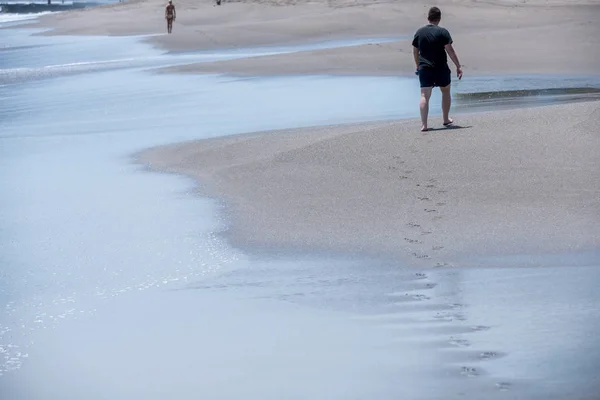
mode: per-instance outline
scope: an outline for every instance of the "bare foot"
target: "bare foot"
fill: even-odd
[[[426,126],[422,126],[421,131],[421,132],[425,132],[428,131],[428,127]]]
[[[454,122],[452,118],[447,119],[449,120],[443,122],[444,127],[445,126],[449,126],[453,124]]]

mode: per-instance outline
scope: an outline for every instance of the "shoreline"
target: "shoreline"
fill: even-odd
[[[403,47],[410,46],[410,41],[397,41],[391,42],[323,49],[311,50],[268,56],[259,56],[223,61],[200,63],[154,69],[159,73],[169,72],[180,73],[217,73],[244,76],[254,76],[295,74],[299,75],[316,73],[334,75],[370,75],[383,76],[408,74],[409,66],[412,62],[412,57],[408,57]],[[510,14],[524,20],[528,18],[527,10],[549,15],[559,19],[561,24],[569,24],[570,20],[580,18],[582,11],[591,11],[600,13],[600,7],[587,5],[574,6],[574,13],[566,17],[561,6],[551,6],[543,7],[524,5],[518,8],[518,15],[514,14],[512,7],[501,5],[478,4],[477,7],[473,7],[475,14],[467,14],[467,19],[471,19],[479,13],[492,13],[496,19],[480,32],[480,36],[488,37],[478,46],[473,47],[473,53],[481,52],[482,48],[489,47],[489,43],[494,35],[503,32],[508,37],[523,35],[522,31],[537,30],[539,34],[557,30],[557,26],[553,25],[552,20],[532,23],[527,28],[507,30],[507,23],[499,18]],[[43,18],[46,24],[52,25],[56,20],[65,22],[58,31],[49,32],[44,34],[98,34],[93,27],[106,25],[107,21],[103,19],[103,13],[110,12],[117,12],[127,14],[129,9],[133,7],[142,13],[140,24],[136,25],[136,29],[146,30],[150,27],[144,19],[151,10],[148,2],[142,0],[134,2],[115,5],[104,6],[98,9],[90,9],[68,13],[61,16],[48,16]],[[201,40],[198,44],[190,45],[191,36],[187,33],[180,37],[160,35],[148,38],[155,46],[162,47],[173,53],[181,49],[207,49],[207,42]],[[478,70],[481,75],[489,75],[497,71],[505,74],[534,72],[529,70],[533,66],[530,59],[525,60],[524,64],[510,67],[505,63],[500,65],[493,58],[489,59],[490,54],[485,54],[479,59],[487,59],[488,64],[473,68],[476,76]],[[398,252],[392,249],[399,245],[395,242],[385,238],[389,243],[383,246],[371,244],[364,245],[370,239],[364,236],[358,241],[350,246],[362,253],[367,253],[368,257],[385,254],[395,257],[407,252]],[[433,244],[429,250],[408,251],[410,255],[417,260],[410,261],[422,265],[445,265],[449,264],[437,255],[447,252],[443,250],[446,246]],[[251,232],[246,222],[245,233],[239,233],[239,229],[233,229],[226,234],[231,243],[242,245],[247,242],[256,247],[270,248],[272,243],[276,243],[274,247],[281,247],[284,243],[276,240],[252,241],[248,237],[258,235],[257,231]],[[284,5],[279,7],[261,4],[238,3],[226,6],[248,11],[248,7],[255,10],[267,8],[279,16],[285,15],[285,20],[295,27],[299,22],[289,16],[288,8],[297,9],[298,7]],[[296,248],[329,251],[333,248],[343,247],[340,241],[331,247],[321,245],[328,240],[325,236],[309,239],[305,234],[300,241],[308,241],[309,245],[298,245],[298,241],[288,240],[283,247]],[[374,6],[360,4],[360,9],[381,17],[380,10],[389,11],[391,6],[394,12],[405,11],[411,7],[421,9],[425,5],[411,5],[407,2],[400,2],[396,8],[388,3],[379,4]],[[569,73],[573,75],[588,75],[598,64],[600,67],[600,60],[593,59],[594,62],[583,62],[579,63],[580,68],[570,69]],[[461,29],[457,29],[456,41],[468,39],[474,29],[481,29],[481,24],[478,20],[471,24],[466,24]],[[78,13],[99,17],[97,22],[84,28],[78,28],[74,21],[73,15]],[[459,113],[467,119],[473,118],[485,123],[486,119],[493,119],[512,111],[500,111],[491,113],[483,111],[484,115]],[[465,22],[455,13],[458,9],[462,12],[469,8],[462,2],[446,7],[451,10],[447,18],[452,23]],[[334,140],[347,129],[355,133],[359,125],[351,125],[331,129],[334,131],[331,137],[327,134],[315,141],[316,144],[325,138]],[[564,64],[556,64],[548,60],[547,65],[551,67],[545,70],[535,63],[535,73],[550,73],[547,71],[564,71]],[[582,24],[576,25],[574,29],[579,38],[584,36],[592,14],[586,15],[589,21],[582,20]],[[344,36],[339,32],[333,32],[326,36],[315,36],[320,40],[331,40]],[[582,48],[590,45],[589,41],[583,41],[574,47],[570,51],[581,52]],[[420,244],[424,243],[421,238],[405,237],[403,239],[410,244]],[[200,143],[173,144],[176,149],[187,146],[198,148],[202,147]],[[300,5],[301,10],[320,8],[322,4]],[[404,15],[405,20],[418,26],[418,20],[412,15]],[[171,168],[170,163],[163,164],[161,160],[154,159],[152,164],[162,165],[164,170]],[[303,134],[309,131],[322,131],[321,127],[313,127],[299,130]],[[406,124],[414,124],[414,120],[404,120],[390,123],[399,125]],[[242,211],[234,211],[234,220],[243,220]],[[355,7],[347,7],[341,6],[340,10],[353,14]],[[377,27],[382,32],[392,33],[388,25]],[[249,21],[255,23],[265,17],[254,15]],[[340,17],[342,26],[348,23],[348,14]],[[307,36],[294,37],[295,42],[307,41]],[[365,34],[363,24],[355,32],[359,32],[358,37]],[[172,168],[173,172],[186,174],[186,170]],[[548,49],[544,46],[534,46],[528,50]],[[235,29],[225,36],[230,39],[235,36]],[[282,143],[273,143],[274,151],[281,151],[278,147]],[[204,174],[199,178],[207,180],[212,179],[209,174]],[[560,54],[559,59],[569,61],[568,55]],[[274,217],[265,213],[261,217],[267,220]],[[281,42],[276,40],[269,44],[277,44],[282,45],[289,42]],[[374,122],[376,130],[382,128],[379,122]],[[172,146],[167,146],[162,154],[167,154]],[[192,171],[190,174],[198,178],[198,171]],[[415,207],[414,199],[405,199]],[[402,133],[407,133],[408,128],[400,127]],[[401,220],[402,224],[414,224],[410,221]],[[330,13],[338,12],[337,9],[328,8]],[[83,18],[83,22],[91,23],[90,18]],[[403,175],[402,179],[411,180],[410,176]],[[261,160],[249,160],[247,161],[255,164]],[[497,52],[502,57],[506,49]],[[579,106],[584,108],[589,106],[584,102]],[[223,194],[223,190],[217,189],[215,193]],[[437,213],[436,209],[426,210],[428,212]],[[491,68],[493,64],[498,64],[498,69]],[[403,167],[395,166],[386,166],[394,169]],[[277,204],[272,204],[271,208],[276,210]],[[222,139],[211,139],[207,142],[218,141]],[[497,254],[506,254],[506,249]],[[563,107],[578,107],[573,105],[567,105]],[[556,15],[557,8],[562,14]],[[261,44],[266,46],[270,43],[261,42]],[[199,5],[198,10],[203,9],[203,5]],[[583,52],[593,58],[593,54]],[[378,233],[378,229],[374,229],[373,234]],[[244,38],[242,42],[246,43],[248,38]],[[234,14],[234,20],[240,15]],[[232,196],[227,199],[232,203]],[[360,149],[349,149],[353,152]],[[392,194],[401,197],[400,193]],[[290,139],[293,143],[298,139]],[[257,185],[265,182],[257,181]],[[402,57],[402,62],[396,59]],[[549,106],[559,108],[564,106]],[[539,108],[546,110],[547,106]],[[238,140],[224,138],[223,140]],[[463,60],[468,57],[460,56]],[[341,171],[332,173],[333,176]],[[171,42],[164,42],[164,40],[171,40]],[[272,157],[272,153],[265,157]],[[393,233],[386,233],[392,237]],[[295,174],[294,170],[288,173]],[[327,188],[320,189],[326,192]],[[392,17],[387,17],[389,22]],[[400,69],[395,68],[400,64]],[[566,38],[564,42],[570,42]],[[534,54],[537,58],[540,54]],[[545,111],[539,111],[542,115]],[[142,154],[148,154],[150,150]],[[292,175],[294,179],[299,177]],[[364,224],[364,220],[358,224]],[[411,246],[418,248],[423,246]],[[250,38],[249,42],[255,39]],[[524,51],[517,48],[517,51]],[[238,19],[236,23],[241,23]],[[386,124],[391,122],[381,122]],[[317,194],[322,192],[317,190]],[[202,32],[194,28],[198,32]],[[252,179],[256,179],[255,175]]]
[[[374,46],[366,45],[207,63],[196,63],[170,68],[166,72],[207,73],[220,72],[253,75],[331,73],[345,75],[412,75],[414,71],[410,42],[415,30],[424,24],[428,5],[407,0],[394,1],[388,0],[374,4],[361,0],[356,1],[342,0],[330,2],[246,1],[226,3],[217,8],[210,0],[199,2],[183,0],[177,2],[178,17],[172,35],[165,35],[160,6],[145,0],[140,0],[41,17],[37,26],[53,29],[43,35],[154,35],[145,40],[159,49],[169,52],[184,52],[298,44],[323,40],[364,39],[384,37],[401,37],[406,39]],[[475,4],[465,0],[442,6],[442,25],[451,31],[466,77],[490,74],[566,73],[575,74],[597,74],[600,69],[600,60],[594,39],[600,33],[595,22],[600,16],[600,5],[587,1],[577,2],[529,0],[524,3],[511,0]],[[540,46],[536,38],[541,38],[546,45]]]
[[[11,302],[0,318],[0,391],[12,398],[81,398],[92,392],[108,399],[149,398],[165,392],[183,398],[211,392],[228,399],[294,396],[331,400],[362,392],[365,398],[503,398],[511,396],[547,399],[597,393],[592,373],[599,360],[593,338],[585,333],[598,326],[598,253],[583,253],[584,248],[596,249],[599,189],[593,175],[598,169],[599,101],[517,110],[453,114],[466,129],[439,130],[420,136],[415,118],[277,130],[272,128],[405,115],[411,85],[396,85],[401,79],[349,79],[260,79],[234,79],[194,76],[159,76],[120,64],[116,70],[77,76],[77,71],[65,71],[65,77],[10,87],[2,123],[6,157],[1,166],[8,187],[0,208],[6,224],[7,272],[0,290]],[[15,50],[13,61],[35,64],[38,73],[55,59],[61,64],[118,58],[114,54],[134,55],[139,40],[84,40],[80,37],[48,41],[68,43],[63,46]],[[130,160],[140,148],[169,166],[178,179]],[[193,173],[215,183],[211,199],[198,198]],[[523,81],[483,79],[484,87],[524,87]],[[538,252],[538,259],[503,251],[507,249]],[[504,259],[489,260],[490,247],[480,245],[489,242]],[[268,246],[272,237],[290,245]],[[550,342],[535,339],[554,331]],[[469,253],[472,246],[479,248],[480,259]],[[375,256],[353,257],[361,249]],[[438,129],[441,120],[432,114],[432,125]],[[551,268],[592,264],[592,268]],[[173,343],[148,352],[157,343]],[[142,65],[147,52],[136,53]],[[496,266],[545,267],[513,269]]]
[[[495,73],[509,74],[514,73],[525,74],[529,72],[544,73],[567,71],[572,75],[587,75],[600,65],[600,57],[595,56],[593,52],[585,50],[593,44],[591,39],[578,41],[575,46],[571,36],[581,39],[587,37],[592,22],[594,13],[600,14],[600,7],[588,5],[573,6],[571,14],[565,15],[566,9],[559,6],[542,7],[526,5],[519,7],[508,7],[504,5],[479,4],[475,7],[470,7],[463,2],[458,2],[450,7],[447,15],[448,25],[454,24],[461,27],[456,30],[455,40],[467,46],[471,43],[471,53],[463,52],[460,56],[462,60],[473,59],[474,54],[484,52],[474,59],[482,61],[481,65],[472,65],[474,75],[489,75]],[[410,41],[397,41],[393,42],[304,51],[278,55],[253,57],[224,61],[191,64],[157,69],[156,72],[193,73],[221,73],[244,76],[258,76],[284,74],[296,74],[365,75],[382,76],[412,74],[412,59],[404,48],[410,46]],[[248,228],[251,223],[242,223],[245,227],[245,234],[233,228],[227,235],[232,243],[242,245],[247,242],[256,247],[268,248],[271,244],[276,243],[275,247],[286,246],[292,249],[296,248],[328,251],[335,248],[351,247],[369,255],[387,254],[395,257],[408,252],[415,260],[410,261],[417,264],[431,266],[448,264],[446,256],[438,256],[447,252],[447,246],[432,244],[427,251],[420,248],[424,246],[407,246],[402,240],[410,244],[422,244],[426,242],[419,238],[415,238],[408,234],[403,238],[391,240],[394,235],[389,227],[382,230],[389,237],[380,239],[387,244],[380,246],[374,243],[368,244],[373,238],[363,237],[355,243],[342,245],[340,240],[331,239],[324,236],[308,237],[314,233],[300,233],[301,240],[288,239],[285,243],[274,240],[250,240],[249,236],[256,237],[259,233]],[[293,16],[289,14],[300,9],[309,14],[316,9],[323,9],[323,4],[294,6],[283,5],[279,7],[261,4],[236,3],[228,6],[228,12],[233,8],[232,24],[254,24],[265,22],[258,30],[257,36],[244,37],[241,43],[258,43],[262,45],[291,43],[280,39],[295,29],[311,29],[300,20],[307,15]],[[150,4],[145,1],[133,2],[64,14],[60,16],[49,16],[44,18],[44,22],[51,25],[57,21],[61,22],[60,29],[46,34],[100,34],[93,28],[103,26],[109,34],[122,34],[125,32],[113,32],[105,14],[119,13],[127,17],[132,8],[140,12],[140,21],[131,32],[150,33],[154,28],[149,24],[148,15],[153,12]],[[419,26],[422,22],[417,13],[407,14],[408,10],[423,9],[424,5],[412,5],[407,2],[396,4],[385,3],[372,6],[361,4],[357,7],[328,8],[329,18],[335,15],[336,19],[330,21],[341,25],[337,31],[333,30],[325,36],[321,35],[318,30],[314,36],[298,35],[292,39],[296,42],[306,41],[310,37],[320,40],[331,40],[349,35],[343,29],[356,18],[355,10],[359,9],[374,18],[382,18],[383,14],[392,11],[391,15],[402,14],[406,25]],[[190,22],[189,30],[180,35],[161,35],[148,38],[154,45],[172,52],[208,49],[218,44],[205,38],[194,42],[205,27],[198,28],[198,24]],[[251,9],[255,11],[268,9],[269,17],[277,16],[274,21],[286,20],[285,26],[279,26],[280,31],[274,31],[267,42],[263,40],[270,22],[264,20],[265,16],[253,14],[245,21],[240,20],[240,15]],[[556,46],[552,49],[548,46],[537,46],[534,41],[514,40],[525,33],[543,37],[547,40],[554,41]],[[489,119],[501,118],[514,111],[499,111],[483,115],[463,114],[467,119],[476,119],[485,125]],[[389,25],[377,25],[375,32],[400,35],[405,32],[393,31],[391,27],[398,24],[390,15],[385,18]],[[346,129],[358,134],[356,126],[351,125],[347,127],[334,128],[331,138],[328,134],[316,140],[315,145],[326,138],[334,141]],[[561,32],[562,42],[555,42],[557,29],[574,21],[580,21],[571,27],[570,32]],[[225,25],[231,29],[222,37],[226,42],[239,38],[237,28]],[[573,65],[569,51],[590,58]],[[503,62],[508,51],[529,55]],[[361,25],[353,32],[359,37],[365,34],[365,26],[372,25],[372,21]],[[181,146],[202,147],[200,143],[173,144],[177,150]],[[477,18],[485,15],[493,16],[484,26]],[[527,22],[527,26],[514,29],[507,28],[512,24]],[[242,211],[234,211],[234,220],[243,220]],[[408,248],[416,248],[419,250],[396,252],[395,247]],[[543,16],[539,20],[529,21],[532,12]],[[277,219],[265,211],[261,216],[264,220]],[[391,122],[399,126],[403,124],[414,124],[414,120]],[[313,127],[298,131],[303,133],[323,130]],[[271,143],[275,152],[280,151],[281,143]],[[404,198],[413,208],[417,206],[414,199]],[[542,111],[531,110],[526,112],[545,114],[546,107],[541,107]],[[353,221],[350,225],[364,226],[365,221]],[[78,13],[84,15],[81,22],[72,17]],[[286,171],[292,178],[297,179],[296,171]],[[329,240],[336,243],[331,247],[321,245]],[[579,106],[567,105],[563,107],[590,107],[586,102]],[[261,160],[246,160],[255,167]],[[327,193],[327,187],[316,191],[316,194]],[[245,205],[250,212],[256,211],[254,206]],[[378,228],[373,227],[372,236],[379,234]],[[385,165],[386,168],[396,169],[405,167]],[[402,220],[400,224],[411,225],[412,221]],[[516,17],[509,23],[504,19],[508,16]],[[349,151],[360,153],[360,149],[350,147]],[[330,176],[334,176],[347,171],[334,171]],[[406,134],[409,128],[399,127],[402,133]],[[410,181],[412,176],[402,175],[402,179]],[[401,198],[405,193],[393,193],[392,195]],[[201,179],[212,179],[209,174],[204,174]],[[439,211],[433,208],[425,212],[437,213]],[[204,10],[206,5],[200,5],[196,10]],[[160,167],[162,160],[152,160]],[[173,172],[187,172],[174,167]],[[383,127],[376,122],[375,131]],[[540,58],[546,60],[541,67],[539,62]],[[497,254],[505,254],[509,246]],[[272,204],[271,209],[275,210],[279,204]],[[97,21],[91,22],[91,16],[97,17]],[[261,186],[265,182],[258,180],[256,184]],[[270,230],[273,226],[267,226],[263,231]],[[163,169],[171,168],[167,162]],[[197,177],[198,171],[190,173]],[[405,245],[399,247],[398,240]],[[263,173],[269,171],[263,166]],[[289,139],[296,144],[297,139]],[[422,182],[416,186],[429,184]],[[231,204],[233,196],[228,196]],[[77,25],[84,23],[89,24],[85,26]],[[410,139],[415,147],[414,138]],[[499,37],[501,43],[495,43]],[[279,199],[284,202],[291,199]],[[267,158],[275,156],[270,153]],[[250,180],[258,178],[253,175]],[[564,106],[550,106],[559,108]],[[223,190],[216,190],[222,194]],[[592,243],[595,250],[596,243]],[[376,215],[370,218],[377,219]],[[304,243],[298,246],[299,241]],[[473,36],[475,30],[478,34]]]
[[[600,213],[600,187],[594,184],[593,172],[600,166],[592,151],[600,146],[590,127],[600,122],[600,101],[462,115],[457,120],[468,128],[436,131],[423,135],[414,132],[418,123],[414,119],[363,124],[306,128],[247,134],[175,144],[138,153],[137,160],[155,170],[191,176],[202,183],[201,193],[223,199],[227,217],[232,223],[224,234],[233,245],[246,250],[294,252],[317,251],[400,259],[414,266],[428,267],[458,265],[471,259],[524,254],[533,255],[590,251],[597,255],[600,248],[596,227]],[[446,150],[458,141],[461,145],[457,159]],[[574,145],[565,133],[577,134],[580,143]],[[537,128],[532,119],[549,120]],[[544,139],[544,154],[536,143]],[[524,132],[514,131],[520,124],[525,124]],[[569,155],[560,153],[570,146]],[[555,187],[566,191],[555,193]]]

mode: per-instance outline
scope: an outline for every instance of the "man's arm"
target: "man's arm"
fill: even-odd
[[[413,46],[413,55],[416,67],[416,70],[418,70],[419,64],[419,52],[418,48]]]
[[[174,5],[173,7],[173,18],[175,21],[176,17],[176,10]]]
[[[419,51],[418,47],[419,41],[419,29],[414,35],[412,42],[413,50],[413,55],[416,67],[416,71],[418,71],[419,63]]]
[[[457,55],[451,43],[445,45],[445,48],[449,56],[454,63],[457,69],[457,75],[460,80],[462,77],[462,68]]]

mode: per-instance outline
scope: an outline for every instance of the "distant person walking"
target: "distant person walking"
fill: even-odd
[[[175,7],[172,3],[172,0],[169,0],[167,5],[165,8],[165,18],[167,21],[167,26],[168,34],[171,34],[172,30],[172,26],[173,22],[176,18],[176,12]]]
[[[454,122],[449,116],[451,104],[450,86],[451,82],[451,71],[447,62],[446,51],[456,66],[458,80],[462,78],[462,68],[452,45],[453,41],[448,30],[438,26],[441,20],[441,10],[437,7],[431,7],[428,13],[428,24],[418,29],[414,36],[413,43],[413,53],[421,89],[420,110],[422,125],[421,132],[428,131],[429,100],[431,96],[433,87],[439,87],[442,95],[443,126],[449,126]]]

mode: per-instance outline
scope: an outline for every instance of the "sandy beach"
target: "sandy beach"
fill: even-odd
[[[411,75],[414,69],[410,43],[415,30],[424,24],[429,2],[408,0],[394,1],[256,1],[226,2],[218,8],[211,0],[196,1],[186,0],[175,2],[179,14],[172,35],[164,35],[163,4],[139,0],[42,18],[40,26],[52,28],[51,34],[87,35],[118,35],[151,34],[149,42],[168,51],[188,51],[274,45],[354,38],[386,38],[397,39],[390,43],[328,50],[309,51],[286,55],[251,58],[242,60],[175,66],[174,71],[197,72],[223,72],[243,75],[270,74],[328,73],[337,74]],[[439,4],[443,13],[442,25],[448,28],[453,36],[456,48],[467,75],[511,73],[558,73],[581,74],[597,73],[600,69],[600,56],[596,49],[597,21],[600,16],[600,3],[589,0],[566,1],[530,0],[479,1],[453,0]]]
[[[449,0],[439,3],[465,69],[465,78],[453,85],[455,127],[442,128],[439,93],[433,94],[429,132],[419,132],[418,93],[409,39],[425,19],[426,1],[228,1],[218,8],[212,1],[175,0],[178,16],[172,35],[166,35],[162,1],[135,0],[41,17],[33,24],[0,21],[0,178],[0,398],[26,400],[232,399],[365,400],[456,400],[461,399],[596,400],[600,389],[596,377],[600,362],[596,333],[600,326],[600,199],[600,63],[597,49],[599,1],[537,0]]]
[[[600,118],[600,102],[458,116],[456,129],[441,129],[441,120],[435,125],[439,130],[418,134],[418,121],[383,123],[372,126],[346,126],[256,134],[174,145],[143,153],[141,160],[158,169],[188,174],[207,184],[210,194],[224,195],[231,207],[235,222],[229,234],[236,244],[264,247],[277,246],[293,250],[308,249],[367,252],[371,256],[384,254],[410,260],[411,264],[430,266],[454,264],[475,255],[549,254],[597,249],[599,244],[600,186],[598,180],[600,138],[596,131]]]
[[[230,236],[235,242],[270,247],[364,251],[370,254],[403,255],[421,265],[444,265],[454,263],[463,255],[563,252],[597,249],[599,204],[596,174],[598,141],[593,132],[599,118],[597,103],[461,116],[464,129],[415,135],[416,120],[364,128],[349,126],[293,132],[275,132],[178,145],[145,153],[141,159],[160,169],[185,173],[212,183],[212,194],[226,197],[234,215]],[[276,45],[353,38],[388,38],[388,42],[214,62],[194,63],[166,68],[160,72],[223,73],[242,75],[316,74],[411,76],[413,69],[410,40],[415,29],[422,25],[429,3],[422,1],[371,2],[359,1],[298,2],[227,2],[217,8],[212,1],[195,2],[177,1],[178,18],[172,35],[162,35],[162,9],[153,2],[137,1],[46,17],[41,25],[55,28],[49,34],[88,34],[115,35],[154,34],[145,40],[170,52]],[[537,74],[585,75],[600,72],[600,55],[596,49],[600,4],[595,1],[457,1],[442,3],[442,25],[450,29],[468,80],[468,75]]]
[[[212,183],[211,195],[226,197],[234,216],[229,237],[236,243],[276,247],[367,252],[371,255],[409,256],[410,262],[428,266],[453,264],[466,254],[500,255],[597,250],[599,221],[597,137],[593,129],[599,118],[597,103],[461,116],[462,129],[415,135],[416,121],[389,123],[364,129],[354,126],[280,132],[178,145],[145,153],[141,159],[157,169],[182,172]],[[53,28],[51,35],[152,35],[144,39],[161,49],[174,52],[293,44],[353,38],[383,38],[386,42],[213,62],[192,63],[159,69],[163,73],[219,73],[259,76],[311,74],[409,76],[414,72],[410,41],[414,31],[423,24],[428,2],[403,1],[374,3],[363,1],[297,2],[227,2],[218,8],[212,1],[195,2],[177,1],[178,17],[172,35],[162,34],[162,7],[150,1],[135,1],[45,17],[40,24]],[[600,55],[596,49],[600,4],[596,1],[456,1],[442,3],[442,25],[450,29],[467,77],[495,75],[592,75],[600,71]]]

